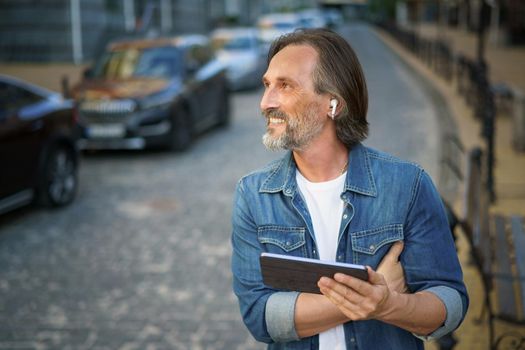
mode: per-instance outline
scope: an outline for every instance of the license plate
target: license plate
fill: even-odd
[[[88,136],[94,138],[106,138],[123,137],[125,134],[125,130],[124,125],[120,124],[106,124],[102,125],[90,125],[87,130],[88,132]]]

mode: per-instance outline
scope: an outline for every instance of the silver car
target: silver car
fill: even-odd
[[[218,59],[227,67],[227,79],[231,90],[239,90],[258,87],[261,86],[261,78],[266,66],[266,57],[267,53],[260,44],[257,29],[248,27],[237,27],[233,28],[218,28],[211,33],[211,40]]]
[[[273,41],[280,36],[292,32],[301,27],[300,18],[296,13],[271,13],[262,16],[258,19],[257,26],[259,30],[259,37],[267,49],[268,49]]]

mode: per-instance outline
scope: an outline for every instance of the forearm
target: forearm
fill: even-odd
[[[406,294],[393,292],[390,295],[387,308],[384,314],[379,317],[381,321],[397,326],[418,335],[428,335],[444,324],[446,317],[446,308],[442,301],[432,293],[424,291],[412,294]]]
[[[348,321],[349,319],[331,302],[323,295],[307,293],[301,293],[297,300],[295,310],[295,328],[298,336],[302,338],[315,335]]]

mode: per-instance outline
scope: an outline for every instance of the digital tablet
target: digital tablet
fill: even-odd
[[[260,256],[260,263],[262,274],[264,284],[273,288],[286,290],[321,294],[320,290],[317,285],[320,278],[324,276],[332,278],[337,273],[347,274],[363,280],[368,280],[368,273],[365,266],[335,262],[330,262],[313,259],[270,253],[262,253]]]

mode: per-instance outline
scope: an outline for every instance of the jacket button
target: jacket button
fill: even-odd
[[[375,246],[374,245],[370,245],[369,249],[372,250],[376,249],[375,248]]]
[[[346,214],[344,214],[343,217],[343,219],[347,219],[348,215]]]

